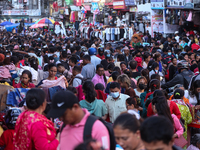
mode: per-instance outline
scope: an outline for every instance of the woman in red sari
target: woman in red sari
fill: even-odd
[[[58,140],[59,136],[58,134],[56,138],[56,131],[54,127],[54,124],[44,116],[42,114],[46,107],[45,93],[41,89],[37,89],[33,88],[28,91],[26,95],[26,103],[28,110],[25,111],[18,117],[15,128],[14,141],[14,150],[56,150],[58,146],[59,142]]]

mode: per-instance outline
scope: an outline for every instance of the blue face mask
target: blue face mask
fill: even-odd
[[[111,92],[110,95],[114,98],[118,98],[120,94],[118,93],[120,92]]]
[[[105,55],[108,57],[110,57],[110,54]]]
[[[171,52],[168,52],[168,55],[171,55]]]

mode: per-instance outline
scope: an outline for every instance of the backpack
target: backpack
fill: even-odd
[[[93,116],[94,115],[90,115],[87,120],[84,127],[83,138],[83,140],[84,142],[90,139],[92,139],[92,128],[96,120],[98,120],[104,124],[104,125],[107,129],[109,134],[110,140],[110,150],[115,150],[116,148],[116,143],[113,129],[112,124],[107,122],[101,118]],[[64,123],[61,128],[60,132],[60,134],[65,126]]]
[[[184,88],[187,89],[188,89],[190,81],[192,78],[194,74],[191,72],[187,73],[189,74],[183,74],[181,73],[182,76],[184,80]]]
[[[82,85],[88,80],[85,78],[77,77],[73,77],[81,80],[81,85]]]

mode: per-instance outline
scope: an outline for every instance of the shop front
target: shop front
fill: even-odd
[[[195,27],[194,19],[193,19],[195,15],[193,14],[196,14],[196,24],[199,20],[198,10],[197,13],[194,9],[194,5],[193,0],[179,0],[181,1],[173,0],[168,0],[166,9],[164,13],[165,18],[164,21],[166,25],[165,26],[165,33],[168,34],[176,32],[174,31],[179,31],[180,36],[184,31],[184,29],[188,30],[196,28]]]

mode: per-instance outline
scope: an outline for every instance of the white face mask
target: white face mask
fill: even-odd
[[[120,94],[118,93],[120,92],[111,92],[110,95],[114,98],[118,98]]]

